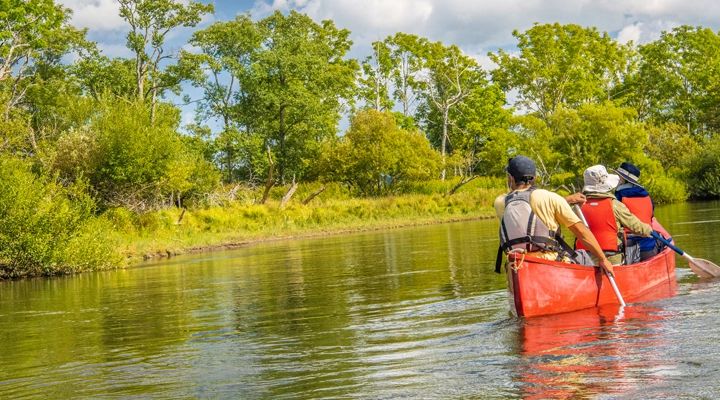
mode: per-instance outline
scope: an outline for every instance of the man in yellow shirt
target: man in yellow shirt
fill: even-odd
[[[612,275],[613,268],[592,234],[571,209],[566,199],[553,192],[533,187],[536,171],[535,162],[524,156],[517,156],[510,159],[506,168],[508,182],[511,192],[496,199],[495,204],[496,211],[501,220],[500,238],[501,244],[500,249],[506,251],[522,251],[532,256],[544,259],[569,261],[568,255],[573,253],[559,236],[561,226],[568,228],[585,246],[590,254],[596,257],[600,266]]]

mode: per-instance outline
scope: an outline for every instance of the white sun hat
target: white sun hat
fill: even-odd
[[[586,169],[583,174],[584,182],[583,192],[605,193],[614,190],[618,185],[621,178],[617,175],[608,173],[604,165],[595,165]]]

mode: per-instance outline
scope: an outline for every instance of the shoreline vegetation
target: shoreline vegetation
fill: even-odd
[[[122,267],[153,254],[172,254],[256,240],[491,216],[493,199],[503,188],[507,159],[521,153],[537,161],[539,187],[576,192],[586,167],[600,163],[611,168],[630,161],[642,171],[641,181],[657,204],[720,196],[720,75],[713,66],[720,66],[720,34],[702,26],[677,26],[647,44],[622,43],[594,27],[558,23],[536,24],[524,31],[513,31],[514,47],[487,53],[497,68],[489,71],[457,45],[399,31],[373,43],[359,44],[369,52],[362,58],[351,57],[352,33],[331,20],[319,21],[296,11],[276,12],[260,17],[240,13],[227,21],[211,17],[215,6],[203,0],[117,0],[126,38],[127,56],[111,57],[83,30],[72,25],[72,12],[54,0],[7,1],[0,13],[0,279],[53,275]]]
[[[243,247],[267,241],[287,240],[453,222],[495,218],[492,203],[495,197],[504,191],[498,179],[493,179],[489,181],[493,187],[480,187],[473,185],[451,195],[446,193],[408,194],[378,198],[315,199],[311,204],[292,203],[281,208],[281,198],[272,199],[266,204],[236,203],[226,206],[192,210],[170,209],[150,213],[140,216],[129,213],[111,212],[108,217],[116,231],[108,237],[116,242],[127,264],[131,266],[148,260],[186,254]],[[453,181],[441,185],[450,187]]]

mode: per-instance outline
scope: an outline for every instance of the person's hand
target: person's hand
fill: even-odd
[[[599,263],[600,267],[604,269],[610,276],[614,277],[613,269],[613,265],[612,264],[607,258],[603,258]]]
[[[565,199],[569,204],[576,204],[581,205],[585,203],[586,201],[586,196],[579,192],[566,196]]]

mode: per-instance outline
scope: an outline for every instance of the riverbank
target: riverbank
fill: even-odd
[[[0,279],[14,279],[38,276],[50,276],[129,267],[140,264],[145,260],[184,254],[240,247],[260,242],[395,228],[494,217],[492,205],[496,196],[504,191],[502,178],[476,178],[458,190],[459,179],[425,182],[406,188],[403,194],[373,198],[352,196],[348,190],[338,185],[330,185],[317,197],[319,184],[311,184],[298,188],[295,197],[288,199],[288,187],[275,187],[262,205],[263,188],[231,188],[230,194],[215,191],[207,201],[184,208],[171,208],[146,212],[134,212],[124,207],[108,209],[99,214],[93,214],[90,201],[83,208],[58,193],[49,207],[43,201],[47,201],[47,185],[14,185],[33,189],[34,196],[23,196],[28,206],[12,208],[12,218],[6,218],[6,228],[13,228],[9,243],[0,255]]]
[[[114,228],[110,238],[124,257],[127,266],[135,265],[145,260],[184,254],[235,248],[268,241],[322,236],[487,218],[495,217],[491,202],[503,189],[471,187],[452,195],[435,193],[426,195],[418,194],[366,199],[320,199],[311,204],[291,204],[281,209],[279,200],[272,200],[263,205],[235,203],[225,206],[191,210],[171,209],[141,215],[117,210],[107,215]]]

